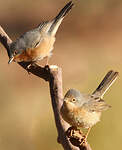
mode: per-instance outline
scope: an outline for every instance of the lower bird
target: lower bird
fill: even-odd
[[[64,97],[64,101],[62,106],[61,109],[61,114],[64,120],[72,126],[72,127],[77,128],[87,128],[88,130],[87,134],[85,135],[85,139],[86,139],[92,126],[93,126],[98,122],[100,121],[101,113],[101,112],[110,108],[110,105],[106,104],[104,100],[102,98],[105,93],[117,78],[119,73],[112,70],[108,72],[100,84],[95,91],[91,94],[84,94],[79,91],[75,89],[72,89],[68,90]]]

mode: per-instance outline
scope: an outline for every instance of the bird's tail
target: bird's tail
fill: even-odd
[[[54,36],[56,33],[65,15],[67,14],[74,4],[73,5],[72,1],[71,1],[67,3],[64,7],[59,13],[51,22],[52,22],[50,28],[48,32],[49,33]]]
[[[96,97],[103,97],[103,96],[105,93],[114,82],[116,80],[119,73],[112,70],[108,72],[102,81],[97,88],[92,94],[93,95]]]

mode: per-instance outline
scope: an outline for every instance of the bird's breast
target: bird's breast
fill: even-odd
[[[53,51],[53,46],[55,41],[55,37],[45,37],[42,39],[41,40],[38,46],[34,48],[29,48],[26,50],[22,52],[24,53],[19,54],[14,57],[14,61],[20,62],[23,61],[27,62],[28,60],[28,62],[31,61],[37,61],[42,59],[47,56],[49,57],[51,53],[52,49]]]
[[[77,127],[87,128],[91,127],[97,123],[100,119],[100,117],[101,113],[99,112],[91,112],[86,109],[83,107],[77,107],[71,103],[69,101],[68,103],[64,103],[61,109],[61,112],[63,119],[71,125]]]

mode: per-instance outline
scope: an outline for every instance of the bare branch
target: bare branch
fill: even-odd
[[[56,66],[45,66],[44,68],[40,66],[36,65],[32,66],[27,70],[27,65],[28,67],[29,63],[23,62],[17,64],[19,64],[19,65],[34,75],[38,76],[40,78],[44,79],[44,80],[49,82],[50,93],[51,95],[51,100],[54,114],[55,120],[56,125],[58,133],[58,142],[63,145],[64,150],[91,150],[90,146],[86,142],[86,144],[80,147],[73,146],[67,137],[65,133],[65,132],[69,126],[69,124],[68,124],[64,121],[63,120],[60,114],[60,109],[62,105],[63,101],[62,100],[63,96],[62,83],[62,69]],[[0,41],[6,49],[8,54],[9,57],[9,46],[12,41],[2,28],[0,25]]]

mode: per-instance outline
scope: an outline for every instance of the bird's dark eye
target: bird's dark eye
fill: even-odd
[[[17,51],[15,49],[14,54],[15,55],[17,55]]]
[[[75,102],[77,100],[74,98],[73,97],[72,102]]]

